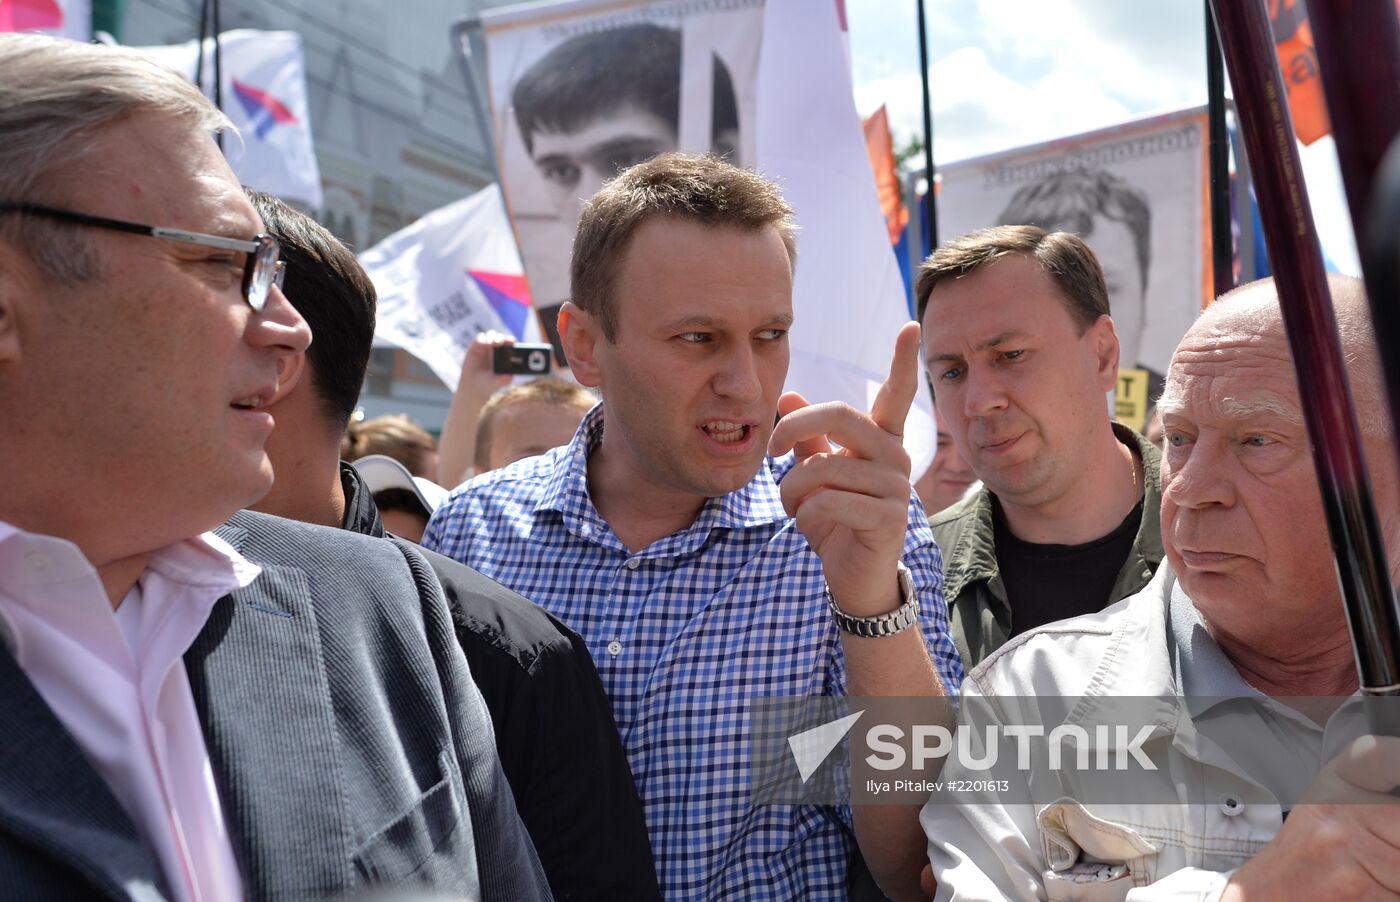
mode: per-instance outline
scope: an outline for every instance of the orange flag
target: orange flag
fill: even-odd
[[[868,153],[874,173],[882,212],[886,220],[891,244],[897,244],[908,221],[908,213],[903,204],[901,185],[897,172],[891,133],[888,124],[886,109],[883,105],[863,123]]]
[[[1296,134],[1304,144],[1309,144],[1329,133],[1330,129],[1312,34],[1303,0],[1269,0],[1269,13],[1279,61],[1288,95],[1291,114]]]

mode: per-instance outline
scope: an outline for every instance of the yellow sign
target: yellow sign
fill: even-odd
[[[1135,368],[1120,370],[1115,392],[1115,418],[1140,433],[1144,430],[1148,398],[1148,370]]]

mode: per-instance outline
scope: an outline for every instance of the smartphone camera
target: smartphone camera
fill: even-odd
[[[513,344],[493,348],[493,372],[498,374],[540,376],[548,374],[551,370],[552,345],[547,344]]]

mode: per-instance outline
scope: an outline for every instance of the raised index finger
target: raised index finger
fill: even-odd
[[[870,410],[870,418],[885,431],[902,439],[905,422],[918,388],[918,362],[920,335],[920,325],[911,320],[903,326],[897,336],[895,349],[888,377],[879,390]]]

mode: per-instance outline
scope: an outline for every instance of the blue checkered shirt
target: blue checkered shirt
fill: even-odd
[[[755,696],[845,695],[846,679],[839,635],[826,609],[822,563],[782,509],[778,485],[795,460],[766,458],[748,486],[708,501],[693,524],[631,555],[596,510],[587,491],[586,461],[602,437],[602,405],[586,416],[571,444],[474,479],[456,490],[436,513],[424,537],[424,546],[462,561],[542,605],[585,638],[607,691],[643,804],[662,888],[669,899],[846,899],[847,860],[853,843],[849,809],[810,805],[751,805],[748,790],[748,700]],[[913,501],[903,558],[920,590],[921,628],[944,687],[954,694],[963,677],[959,656],[949,636],[941,583],[942,562],[922,509]]]

